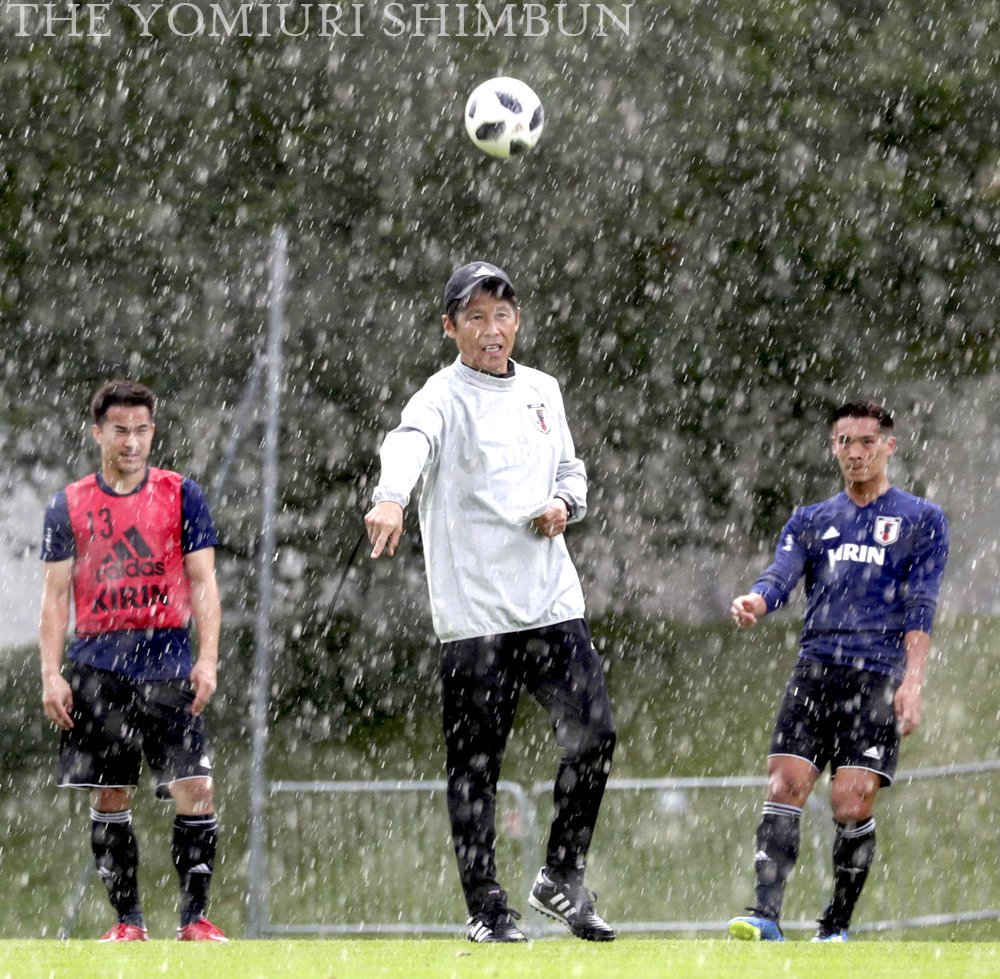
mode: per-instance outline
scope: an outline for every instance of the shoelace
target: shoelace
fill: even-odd
[[[521,914],[517,911],[504,905],[498,905],[484,909],[482,916],[483,922],[492,930],[505,918],[509,921],[521,919]]]

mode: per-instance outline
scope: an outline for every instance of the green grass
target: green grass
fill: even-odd
[[[1000,974],[1000,946],[992,943],[906,943],[895,941],[862,942],[834,947],[792,941],[781,945],[747,944],[724,940],[663,940],[626,938],[611,945],[590,945],[571,939],[540,941],[524,946],[480,947],[455,939],[397,940],[240,941],[224,947],[184,945],[166,941],[111,947],[80,941],[59,942],[38,940],[0,942],[0,977],[134,977],[212,974],[213,979],[295,976],[326,977],[341,979],[404,976],[408,979],[482,979],[493,976],[511,979],[568,976],[578,979],[640,979],[670,975],[689,977],[806,977],[816,979],[861,975],[868,979],[880,977],[982,977]]]
[[[796,652],[798,622],[791,615],[745,635],[727,627],[649,626],[646,634],[603,632],[619,735],[613,777],[762,774],[773,713]],[[466,913],[456,876],[443,799],[439,794],[416,796],[285,796],[272,799],[267,814],[271,922],[290,925],[413,922],[459,929]],[[712,922],[740,912],[752,896],[753,833],[763,793],[760,788],[671,792],[635,791],[608,793],[591,854],[587,883],[599,894],[598,910],[613,925],[639,921]],[[53,938],[66,916],[66,905],[84,871],[88,882],[72,938],[87,939],[105,932],[114,919],[89,857],[86,795],[52,787],[57,738],[40,723],[34,651],[24,689],[12,689],[0,736],[21,752],[0,764],[0,877],[4,882],[0,938]],[[995,843],[998,772],[896,786],[878,800],[879,851],[854,921],[858,929],[877,921],[1000,907],[1000,857]],[[921,729],[903,745],[902,768],[918,768],[995,757],[1000,689],[1000,618],[946,622],[938,632]],[[288,779],[440,779],[445,768],[437,709],[355,728],[350,737],[319,736],[306,725],[285,725],[272,732],[268,777]],[[223,833],[209,913],[212,920],[238,939],[245,930],[248,751],[246,734],[227,730],[216,740]],[[172,808],[154,800],[144,784],[135,806],[146,917],[153,936],[168,936],[176,925],[176,876],[168,855]],[[785,904],[785,923],[813,920],[828,899],[831,882],[828,786],[823,782],[804,821],[802,851]],[[539,795],[536,831],[527,833],[523,815],[505,792],[501,797],[499,861],[512,906],[524,911],[530,881],[540,864],[551,806],[547,792]],[[542,710],[524,698],[502,774],[526,787],[552,777],[558,757]],[[1000,920],[889,932],[887,937],[931,944],[1000,940]],[[705,940],[717,931],[670,933]]]

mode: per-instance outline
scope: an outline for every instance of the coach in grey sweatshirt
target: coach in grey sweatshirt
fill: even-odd
[[[587,484],[584,465],[576,456],[557,380],[510,359],[521,318],[515,291],[505,271],[489,262],[475,262],[458,268],[445,286],[443,327],[458,349],[458,359],[432,377],[404,408],[399,426],[387,435],[380,453],[382,471],[366,521],[373,556],[393,555],[403,530],[403,512],[421,476],[419,512],[433,623],[442,645],[442,688],[448,774],[448,805],[459,872],[468,907],[468,940],[495,942],[525,941],[498,880],[495,858],[495,785],[521,688],[525,686],[549,713],[562,756],[555,788],[555,813],[545,860],[528,898],[532,907],[565,923],[578,938],[602,941],[614,939],[614,932],[593,910],[593,895],[582,885],[586,858],[610,766],[615,736],[602,668],[585,622],[583,592],[562,534],[568,524],[585,516]]]

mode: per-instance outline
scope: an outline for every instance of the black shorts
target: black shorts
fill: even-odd
[[[195,695],[188,679],[152,682],[137,681],[126,676],[73,663],[67,676],[73,694],[72,729],[62,732],[59,761],[59,785],[63,787],[102,788],[137,787],[144,753],[155,778],[157,796],[168,799],[170,782],[181,779],[212,776],[211,760],[208,755],[204,720],[189,713]]]
[[[571,755],[591,750],[595,744],[616,737],[603,668],[585,619],[580,618],[522,631],[444,642],[441,648],[441,669],[443,713],[446,742],[452,751],[502,757],[522,689],[527,689],[549,714],[559,745]]]
[[[829,763],[832,773],[841,767],[863,768],[878,773],[884,786],[891,784],[897,765],[900,740],[893,703],[898,682],[889,675],[844,666],[828,665],[801,657],[795,665],[776,719],[770,750],[771,755],[789,755],[804,758],[821,771]]]

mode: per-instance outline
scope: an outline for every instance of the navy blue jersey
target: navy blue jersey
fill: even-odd
[[[751,589],[763,597],[769,612],[785,603],[799,578],[804,576],[807,602],[799,655],[827,663],[844,664],[902,677],[905,665],[904,634],[914,629],[930,633],[948,550],[948,523],[941,507],[893,487],[866,507],[858,507],[844,491],[825,501],[797,509],[782,531],[774,560]]]
[[[185,628],[126,630],[74,637],[67,652],[68,659],[96,668],[121,673],[136,679],[156,681],[187,677],[192,665],[192,651],[189,630]],[[199,484],[184,478],[181,489],[181,544],[183,555],[219,544],[207,503]],[[76,558],[76,545],[70,519],[66,491],[61,491],[52,498],[45,511],[41,559],[47,562],[57,562]],[[97,481],[101,490],[112,496],[117,495],[98,473]],[[146,481],[132,492],[138,493]]]

